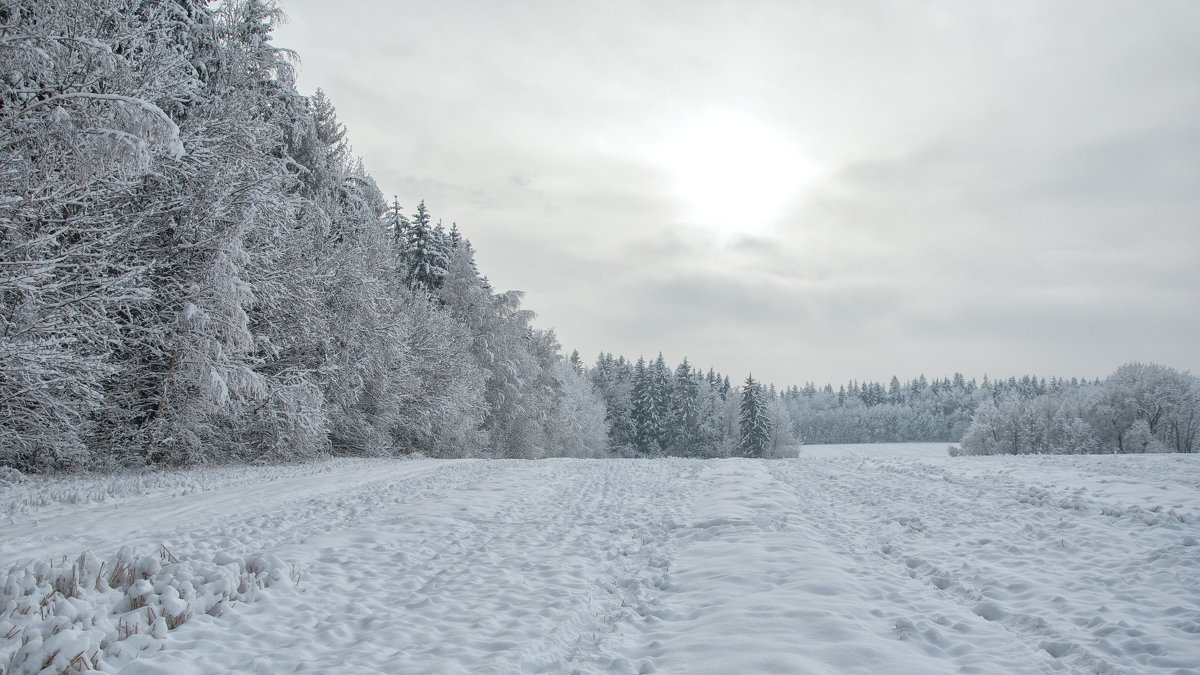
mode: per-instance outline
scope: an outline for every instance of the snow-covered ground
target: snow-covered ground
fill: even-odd
[[[0,668],[11,673],[84,666],[132,673],[301,672],[697,673],[1200,672],[1200,456],[948,457],[945,445],[805,446],[794,460],[336,460],[300,466],[157,473],[146,477],[50,479],[0,474]]]

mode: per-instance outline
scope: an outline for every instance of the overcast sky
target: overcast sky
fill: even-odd
[[[1200,372],[1200,1],[941,2],[451,1],[279,0],[290,21],[276,31],[276,44],[299,51],[301,91],[326,90],[380,189],[410,208],[423,198],[434,217],[456,222],[476,247],[481,269],[499,289],[522,289],[540,327],[554,327],[567,353],[576,347],[590,364],[601,350],[712,366],[738,380],[747,374],[781,385],[965,374],[1099,376],[1136,359]]]

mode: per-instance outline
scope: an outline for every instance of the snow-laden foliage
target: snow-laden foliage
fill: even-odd
[[[0,4],[0,439],[0,463],[32,470],[133,464],[279,460],[323,453],[529,456],[593,454],[607,433],[595,425],[591,394],[564,380],[554,335],[533,329],[518,292],[495,293],[475,268],[470,242],[436,224],[422,201],[411,221],[389,204],[350,149],[332,102],[320,91],[308,98],[295,91],[292,53],[273,44],[271,32],[282,13],[271,1],[245,0],[212,6],[190,0],[149,0],[141,3],[36,0]]]
[[[739,442],[738,447],[743,457],[765,457],[770,449],[773,432],[772,424],[767,412],[766,397],[761,384],[748,375],[743,387],[739,412]]]
[[[923,375],[904,383],[894,376],[890,384],[852,381],[842,387],[791,386],[778,393],[774,386],[748,381],[734,393],[726,376],[693,368],[686,358],[672,373],[661,359],[632,361],[603,352],[587,373],[604,404],[611,452],[618,455],[706,457],[787,455],[797,443],[898,442],[963,442],[962,452],[980,454],[1132,452],[1194,452],[1200,428],[1200,391],[1193,376],[1163,366],[1134,364],[1121,367],[1107,382],[1028,376],[977,382],[962,375],[930,380]]]
[[[554,363],[551,372],[558,384],[558,395],[547,419],[547,447],[555,449],[561,456],[581,458],[607,457],[607,427],[603,402],[599,400],[590,383],[577,371],[566,363]]]
[[[668,367],[661,353],[650,363],[640,356],[636,363],[602,352],[592,368],[584,370],[603,403],[609,431],[609,448],[614,455],[629,456],[727,457],[741,455],[739,416],[739,397],[726,378],[709,369],[706,373],[690,364],[686,358],[673,370]],[[789,431],[769,436],[768,456],[794,443]],[[766,403],[766,398],[774,393],[763,390],[765,408],[782,420],[786,413],[783,409]],[[783,426],[791,427],[788,419]]]
[[[980,405],[962,441],[962,452],[967,454],[1096,453],[1195,452],[1200,431],[1200,378],[1161,365],[1134,363],[1122,366],[1100,384],[1069,390],[1052,391],[1033,397],[1024,397],[1013,391]]]
[[[894,376],[889,383],[852,380],[836,389],[830,384],[818,388],[812,383],[786,388],[780,398],[794,421],[793,433],[807,443],[846,443],[924,441],[957,441],[968,425],[974,408],[989,395],[992,383],[985,377],[983,386],[957,373],[951,378],[927,379],[924,375],[905,382]],[[1020,380],[1012,379],[996,385],[1005,388],[1036,388],[1038,380],[1028,376]]]
[[[0,3],[0,315],[0,460],[36,467],[78,465],[86,460],[94,414],[105,407],[104,383],[116,370],[109,356],[123,344],[125,320],[147,299],[152,262],[137,254],[143,234],[141,218],[124,216],[126,207],[156,165],[179,161],[183,150],[178,126],[168,112],[193,95],[199,85],[173,40],[185,20],[177,13],[151,2],[135,15],[120,2],[42,2]]]

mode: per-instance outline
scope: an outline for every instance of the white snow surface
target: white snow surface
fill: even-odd
[[[130,673],[292,672],[475,673],[1093,673],[1200,673],[1200,455],[949,457],[944,443],[803,447],[797,458],[766,460],[332,460],[292,467],[244,467],[123,477],[56,479],[0,474],[0,668],[12,673],[85,666]],[[102,581],[115,567],[130,571],[124,583]]]

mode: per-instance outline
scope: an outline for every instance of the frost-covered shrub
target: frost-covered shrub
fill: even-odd
[[[20,561],[0,576],[0,635],[8,639],[0,643],[0,665],[5,673],[38,672],[50,667],[53,672],[119,667],[143,651],[157,649],[167,632],[200,614],[218,614],[227,603],[252,601],[260,590],[289,577],[289,569],[275,556],[261,555],[239,558],[220,553],[210,561],[175,558],[165,547],[157,555],[145,555],[126,547],[105,561],[82,553],[75,561]]]

